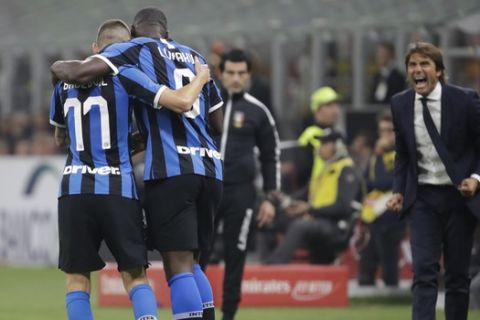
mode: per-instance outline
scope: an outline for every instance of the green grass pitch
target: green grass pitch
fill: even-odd
[[[0,320],[21,320],[25,319],[48,320],[67,319],[64,305],[64,277],[62,272],[54,268],[17,268],[0,266]],[[352,299],[347,308],[241,308],[236,320],[386,320],[406,320],[410,318],[410,310],[409,299],[380,298],[376,299]],[[95,319],[104,320],[112,320],[133,319],[131,308],[111,308],[99,307],[96,300],[95,289],[92,294],[92,302]],[[172,319],[169,309],[160,309],[160,320]],[[480,319],[480,311],[470,312],[469,320]],[[436,319],[442,320],[445,316],[439,311]],[[216,318],[221,319],[220,312]]]

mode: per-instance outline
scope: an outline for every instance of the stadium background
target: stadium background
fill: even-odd
[[[246,48],[255,55],[255,74],[270,82],[272,103],[279,124],[281,140],[295,140],[309,114],[309,96],[312,91],[322,85],[333,85],[342,95],[342,126],[349,139],[357,132],[372,128],[374,114],[387,106],[367,103],[367,97],[375,67],[373,57],[375,42],[386,40],[394,43],[399,67],[403,70],[403,54],[408,43],[417,40],[431,41],[442,48],[450,82],[480,90],[480,2],[476,0],[426,0],[422,1],[366,0],[187,0],[165,1],[90,0],[76,1],[42,0],[0,0],[0,289],[0,319],[21,319],[26,313],[7,313],[19,308],[30,309],[21,305],[35,288],[49,286],[49,282],[36,282],[40,278],[52,282],[52,300],[32,304],[32,315],[57,309],[61,318],[63,314],[62,274],[53,268],[56,262],[56,198],[59,172],[63,159],[60,151],[54,147],[47,121],[47,113],[51,87],[48,67],[54,60],[83,58],[88,55],[98,25],[105,19],[119,17],[130,23],[136,11],[145,6],[160,6],[168,16],[170,34],[176,40],[190,44],[209,58],[219,46]],[[345,315],[342,319],[362,315],[357,319],[374,318],[358,311],[364,303],[353,303],[353,316]],[[408,305],[402,305],[397,313],[394,305],[389,313],[408,315]],[[9,294],[10,286],[19,288]],[[129,313],[123,310],[123,317]]]

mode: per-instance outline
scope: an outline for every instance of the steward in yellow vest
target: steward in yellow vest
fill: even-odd
[[[313,262],[322,263],[329,263],[333,261],[337,252],[347,246],[352,214],[354,211],[351,206],[360,190],[361,183],[355,172],[354,165],[341,138],[341,135],[327,128],[320,138],[321,145],[318,151],[319,155],[324,162],[324,168],[321,174],[314,178],[310,186],[308,201],[296,200],[284,210],[288,216],[294,219],[288,227],[284,238],[267,261],[267,263],[289,263],[296,249],[301,247],[309,250]]]
[[[328,128],[331,129],[337,124],[340,114],[340,105],[337,103],[340,97],[335,90],[330,87],[326,86],[318,89],[311,94],[311,99],[310,108],[312,112],[314,120],[314,123],[305,129],[299,137],[298,140],[299,145],[305,147],[310,147],[312,150],[312,154],[310,155],[311,161],[309,159],[310,180],[309,178],[310,183],[320,174],[324,166],[324,162],[317,153],[321,144],[321,143],[318,137],[322,136],[324,129]]]

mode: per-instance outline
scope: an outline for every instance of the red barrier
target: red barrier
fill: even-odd
[[[130,306],[130,301],[125,291],[120,274],[117,270],[117,265],[114,263],[107,263],[106,267],[99,272],[97,281],[98,297],[99,305],[104,306]],[[170,291],[166,282],[162,263],[154,262],[147,271],[149,281],[155,293],[159,306],[170,306]]]
[[[346,306],[348,301],[347,296],[348,268],[341,266],[291,265],[265,266],[259,266],[247,265],[242,284],[242,306]],[[99,273],[98,284],[99,304],[103,306],[128,306],[130,302],[124,290],[120,276],[115,265],[110,263]],[[148,276],[160,306],[170,306],[169,291],[161,263],[154,263],[148,270]],[[207,270],[207,275],[212,285],[216,305],[221,305],[223,274],[223,266],[210,266]]]
[[[265,266],[248,266],[245,270],[244,277],[242,283],[242,306],[316,306],[320,305],[325,306],[347,306],[347,289],[348,271],[346,267],[333,266],[293,265]]]

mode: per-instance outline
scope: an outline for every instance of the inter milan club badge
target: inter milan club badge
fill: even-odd
[[[233,115],[233,126],[237,128],[242,128],[245,120],[245,115],[244,113],[239,111],[235,111]]]

